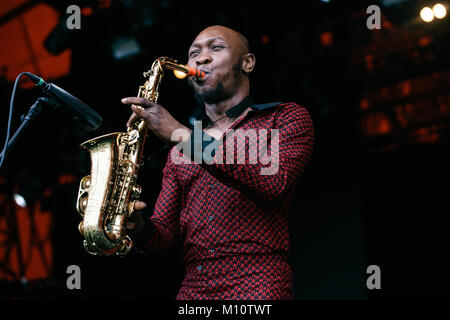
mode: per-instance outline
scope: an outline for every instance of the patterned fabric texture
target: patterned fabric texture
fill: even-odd
[[[314,141],[314,132],[311,117],[306,109],[294,103],[283,103],[264,110],[252,110],[232,124],[231,129],[235,130],[233,139],[225,139],[217,150],[212,164],[198,164],[186,159],[183,163],[173,162],[173,156],[181,152],[175,148],[169,154],[163,173],[162,188],[150,220],[153,225],[153,233],[150,240],[141,248],[154,255],[180,246],[182,258],[186,266],[186,274],[176,299],[293,299],[292,272],[287,262],[290,245],[288,226],[288,211],[293,198],[295,185],[311,159]],[[272,156],[272,164],[260,160],[261,154],[256,155],[259,161],[254,162],[254,152],[258,152],[258,148],[251,148],[255,138],[244,133],[251,129],[258,133],[260,129],[267,129],[267,155]],[[238,164],[238,152],[234,152],[234,164],[226,164],[226,154],[232,155],[234,148],[246,148],[245,163]],[[277,160],[271,142],[275,137],[271,129],[278,130],[278,153]],[[261,174],[261,170],[270,166],[277,168],[269,174]],[[261,135],[257,135],[255,139],[261,139]]]

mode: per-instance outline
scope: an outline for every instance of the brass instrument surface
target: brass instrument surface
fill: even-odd
[[[133,245],[131,239],[127,236],[125,227],[127,219],[133,212],[134,203],[140,196],[141,188],[137,183],[138,170],[141,164],[142,154],[148,127],[144,119],[134,122],[125,132],[118,132],[105,135],[84,142],[80,147],[89,151],[91,159],[91,174],[81,179],[77,203],[77,209],[83,219],[79,226],[80,233],[85,237],[84,244],[86,251],[92,254],[125,256]],[[158,98],[158,91],[163,73],[163,68],[189,73],[189,67],[180,64],[175,60],[166,57],[162,57],[155,60],[150,70],[143,74],[147,79],[143,85],[139,87],[138,97],[144,98],[156,103]]]

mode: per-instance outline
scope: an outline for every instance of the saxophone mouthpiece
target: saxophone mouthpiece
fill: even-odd
[[[204,77],[205,77],[205,72],[204,72],[199,69],[192,67],[187,66],[189,65],[180,64],[176,61],[178,60],[171,59],[167,57],[162,57],[157,61],[162,61],[163,63],[163,67],[167,69],[173,70],[174,74],[178,79],[182,79],[186,77],[186,76],[190,77],[189,80],[196,79],[200,79]]]
[[[173,70],[173,71],[175,75],[178,79],[183,79],[187,76],[193,78],[200,79],[204,77],[205,75],[206,74],[202,71],[196,68],[185,66],[187,67],[183,68],[183,71],[177,70]]]
[[[188,76],[196,77],[196,78],[200,79],[204,77],[205,75],[205,73],[197,68],[189,67],[189,69],[187,75]]]

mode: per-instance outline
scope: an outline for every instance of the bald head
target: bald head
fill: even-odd
[[[206,36],[215,36],[224,38],[228,42],[234,44],[236,49],[241,53],[239,54],[245,54],[250,52],[249,44],[247,38],[242,34],[230,28],[223,26],[219,25],[215,25],[206,28],[198,34],[196,38],[193,43],[194,44],[199,39]]]

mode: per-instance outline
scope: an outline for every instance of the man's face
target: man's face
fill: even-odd
[[[203,98],[205,102],[213,103],[232,96],[237,90],[242,82],[243,75],[241,71],[241,58],[243,54],[242,42],[233,30],[222,27],[210,27],[201,32],[196,38],[189,49],[189,55],[188,66],[195,67],[205,72],[205,76],[202,80],[194,82],[193,86],[196,92]]]

